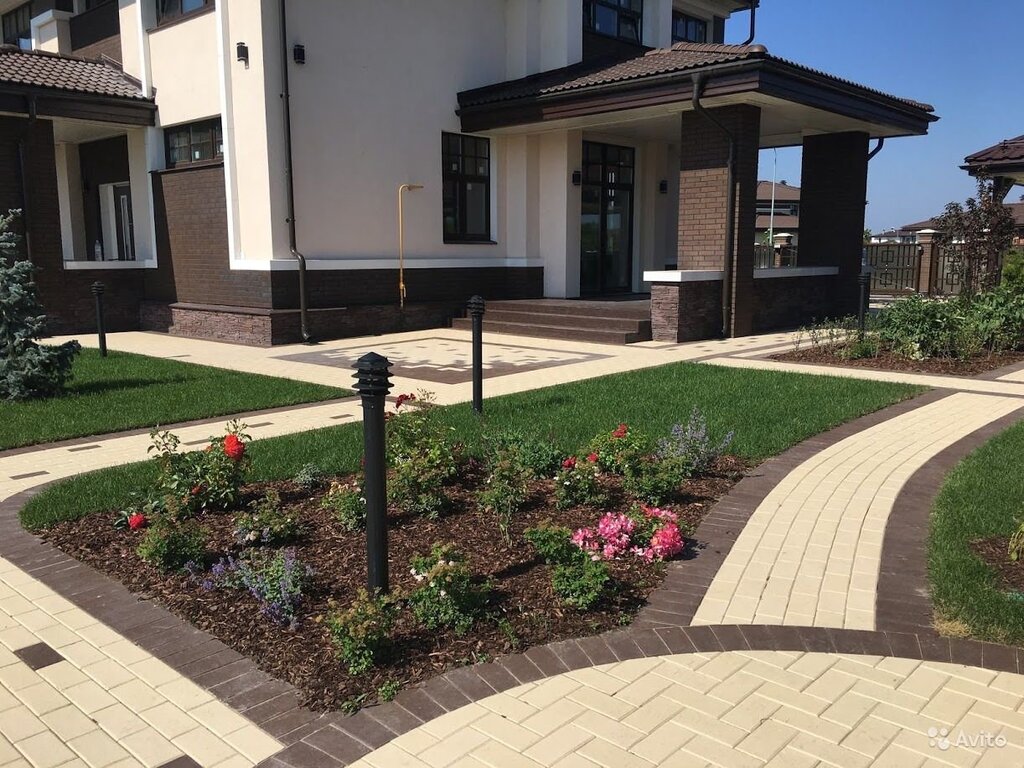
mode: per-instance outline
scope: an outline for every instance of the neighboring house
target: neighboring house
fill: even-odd
[[[917,230],[911,230],[904,228],[897,229],[891,228],[877,233],[873,233],[869,238],[869,244],[911,244],[916,242],[917,234]]]
[[[1016,224],[1016,231],[1013,242],[1013,246],[1024,245],[1024,201],[1014,203],[1003,203],[1005,207],[1010,211]],[[921,231],[938,229],[938,222],[937,217],[923,221],[905,225],[901,229],[910,234],[911,239],[904,241],[917,243],[917,236]]]
[[[776,183],[761,180],[757,185],[756,211],[757,215],[755,226],[756,239],[758,243],[766,243],[770,231],[773,236],[790,235],[792,245],[797,245],[799,232],[800,188],[783,181]],[[771,215],[774,207],[774,216]]]
[[[765,324],[755,307],[771,303],[754,289],[753,250],[757,208],[758,149],[803,144],[800,264],[831,276],[810,293],[844,313],[856,300],[870,138],[923,135],[935,117],[930,106],[884,93],[771,55],[762,45],[723,45],[729,16],[750,6],[741,0],[387,0],[0,0],[4,37],[12,45],[0,51],[0,172],[0,208],[25,208],[26,255],[39,266],[38,284],[55,331],[79,332],[93,327],[91,282],[105,282],[109,325],[260,344],[299,340],[302,320],[317,339],[443,325],[475,293],[490,299],[602,296],[649,291],[657,270],[670,263],[708,282],[699,317],[728,317],[724,333],[739,336]],[[404,196],[404,274],[398,274],[398,187],[414,185]],[[729,141],[720,126],[731,134],[736,217],[726,217]]]
[[[993,146],[967,156],[962,168],[974,176],[983,175],[992,179],[996,186],[996,193],[1001,199],[1005,198],[1013,185],[1024,185],[1024,134],[1015,138],[1005,140]]]

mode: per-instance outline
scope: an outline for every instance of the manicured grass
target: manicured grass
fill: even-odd
[[[933,590],[933,598],[942,619],[963,623],[974,636],[987,640],[1020,644],[1024,641],[1024,603],[999,590],[993,571],[969,549],[970,542],[997,536],[1010,536],[1024,515],[1024,422],[1020,422],[988,442],[961,462],[947,478],[933,510],[929,543],[929,572]]]
[[[759,461],[802,440],[861,415],[920,393],[922,388],[885,383],[767,371],[743,370],[691,364],[674,364],[485,400],[485,417],[479,420],[465,404],[444,409],[456,437],[477,453],[485,430],[510,426],[550,440],[568,454],[577,451],[598,433],[625,422],[654,435],[666,434],[673,424],[687,419],[694,405],[701,407],[716,435],[734,428],[736,436],[732,451],[751,461]],[[291,478],[304,463],[314,462],[327,472],[340,473],[357,470],[361,453],[361,428],[357,423],[259,441],[251,446],[253,480]],[[142,492],[155,474],[152,465],[140,464],[74,477],[41,493],[23,510],[22,521],[29,529],[125,504],[133,491]]]
[[[0,450],[65,439],[206,418],[349,396],[352,392],[289,379],[242,373],[177,361],[112,351],[105,360],[94,349],[84,349],[74,362],[73,378],[62,397],[24,402],[0,401]]]

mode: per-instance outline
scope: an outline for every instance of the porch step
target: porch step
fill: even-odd
[[[651,340],[650,321],[637,321],[636,330],[612,330],[575,326],[570,324],[544,325],[533,322],[513,322],[489,320],[486,316],[483,323],[483,333],[498,333],[524,336],[620,345]],[[471,320],[467,318],[455,318],[453,322],[453,328],[471,331]]]
[[[487,304],[488,313],[495,311],[524,313],[530,315],[543,314],[597,316],[607,318],[624,318],[640,320],[650,320],[650,299],[639,297],[634,300],[606,300],[547,299],[494,301]]]
[[[516,309],[497,308],[493,305],[488,305],[485,316],[486,321],[519,324],[532,324],[553,327],[569,327],[581,329],[593,329],[611,331],[636,332],[651,324],[649,318],[645,317],[641,319],[636,318],[578,314],[561,314],[549,311],[523,311]]]

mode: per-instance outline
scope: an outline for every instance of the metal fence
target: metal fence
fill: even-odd
[[[766,269],[778,267],[788,267],[797,266],[798,251],[796,246],[788,245],[773,246],[769,244],[757,243],[754,247],[754,269]]]
[[[958,295],[962,288],[963,266],[962,248],[957,245],[944,245],[936,247],[931,264],[930,291],[932,295]]]
[[[921,246],[914,244],[876,244],[865,247],[871,271],[871,294],[902,295],[918,291],[921,284]]]

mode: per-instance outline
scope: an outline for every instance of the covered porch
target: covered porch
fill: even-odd
[[[668,341],[742,335],[855,311],[863,235],[870,140],[924,134],[935,117],[929,105],[898,98],[771,56],[764,47],[681,43],[634,58],[605,64],[586,63],[459,94],[463,131],[502,138],[505,157],[509,246],[543,263],[546,298],[602,298],[610,295],[651,292],[653,338]],[[755,269],[755,231],[758,152],[763,148],[801,146],[803,151],[800,263],[782,268]]]

